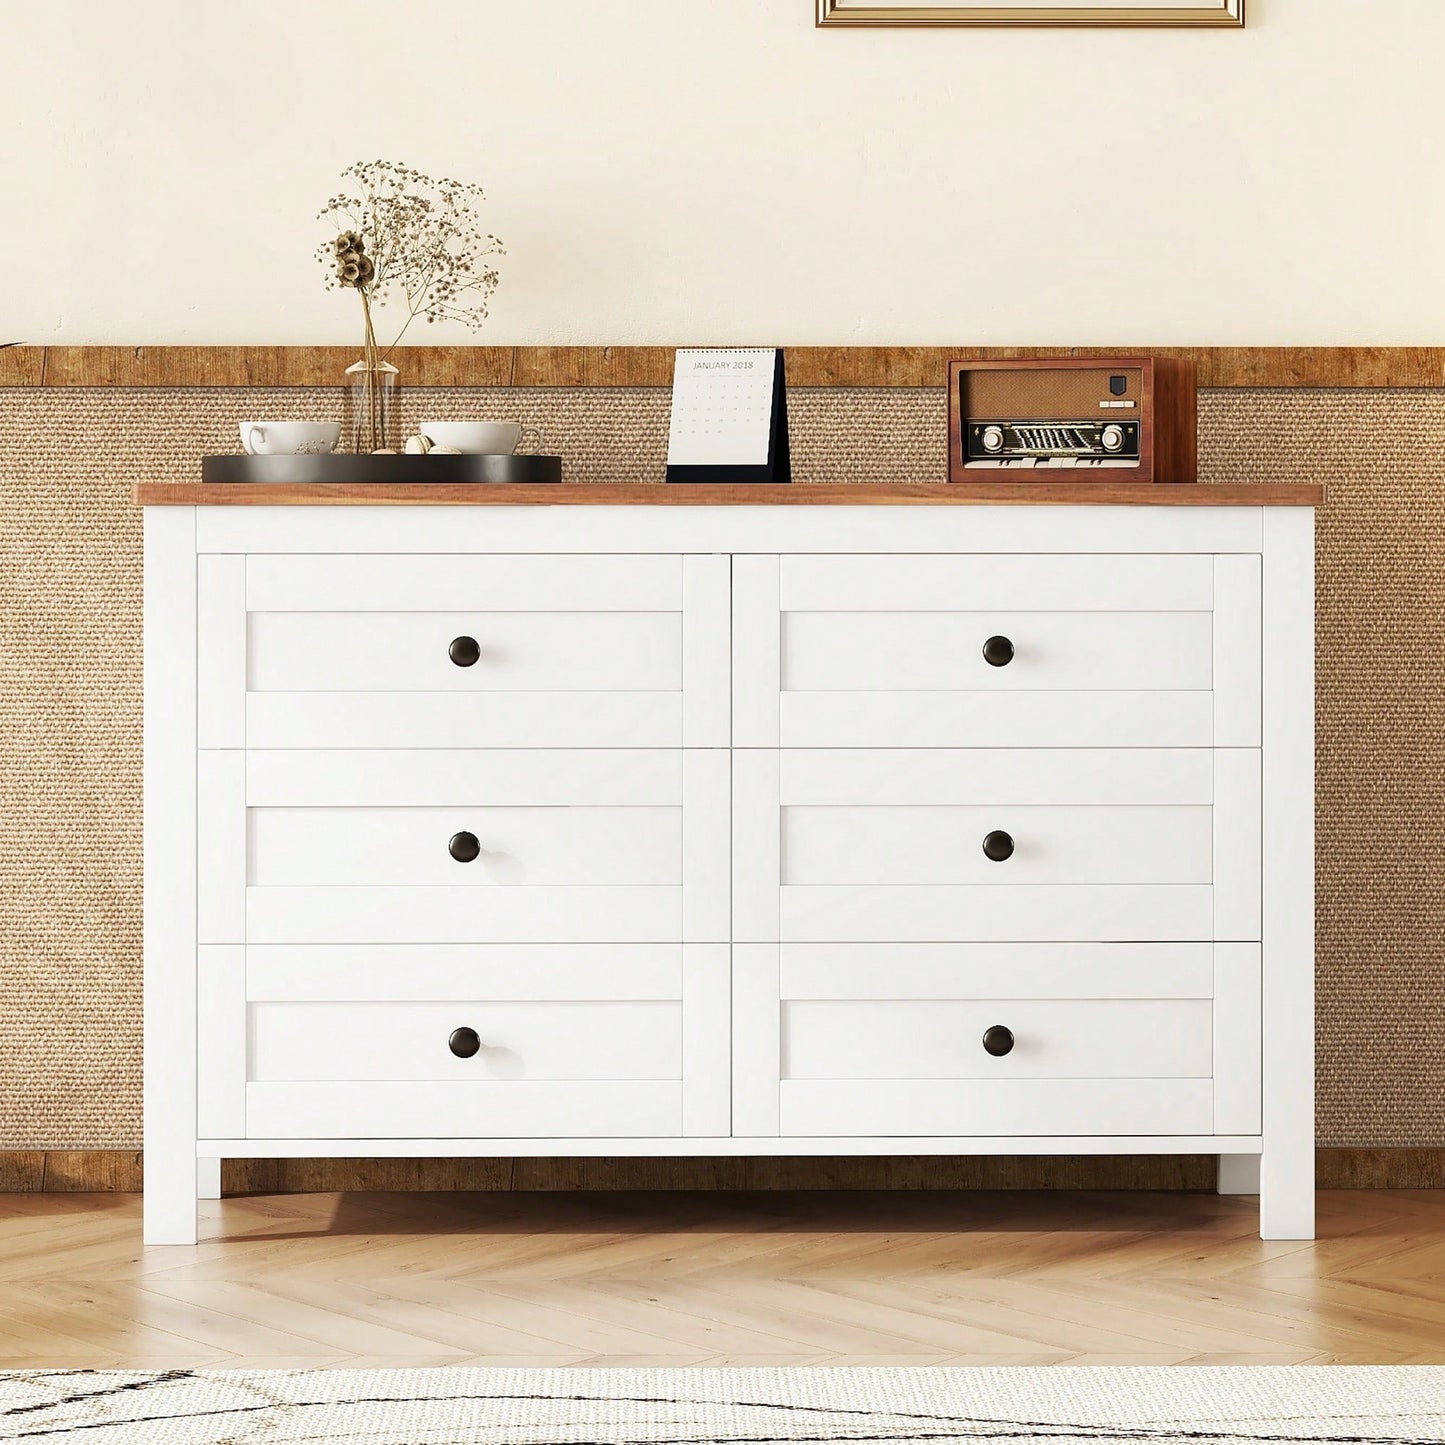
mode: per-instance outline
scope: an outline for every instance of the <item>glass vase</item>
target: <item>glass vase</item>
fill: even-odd
[[[346,369],[349,386],[351,451],[359,455],[366,455],[383,448],[399,449],[399,420],[397,390],[398,368],[385,361],[362,358]]]

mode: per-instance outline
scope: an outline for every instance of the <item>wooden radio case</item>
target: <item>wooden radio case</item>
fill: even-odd
[[[956,360],[949,363],[949,482],[1034,481],[1195,483],[1196,479],[1196,372],[1193,362],[1164,357],[1128,356],[1120,357],[1055,357],[996,360]]]

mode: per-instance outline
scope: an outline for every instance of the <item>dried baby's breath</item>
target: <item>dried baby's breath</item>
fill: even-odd
[[[492,259],[505,253],[499,240],[483,228],[479,208],[485,197],[480,185],[424,175],[417,169],[388,161],[357,162],[342,171],[343,188],[317,214],[339,228],[335,240],[318,247],[317,259],[329,269],[326,286],[354,288],[361,294],[369,332],[371,302],[384,303],[389,294],[400,293],[408,311],[392,347],[419,315],[429,322],[452,321],[477,330],[487,318],[488,304],[500,278]]]

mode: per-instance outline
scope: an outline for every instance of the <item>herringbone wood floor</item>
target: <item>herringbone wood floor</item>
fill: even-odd
[[[0,1367],[673,1364],[1445,1363],[1445,1193],[1322,1193],[1319,1241],[1260,1243],[1255,1200],[1208,1195],[967,1193],[274,1195],[202,1204],[204,1242],[198,1249],[140,1248],[137,1195],[0,1195]]]

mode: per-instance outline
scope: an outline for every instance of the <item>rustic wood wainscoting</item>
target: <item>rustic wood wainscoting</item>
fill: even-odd
[[[950,359],[1047,357],[1063,354],[1147,354],[1193,360],[1201,388],[1404,388],[1445,386],[1445,347],[1171,347],[1078,345],[1043,347],[803,347],[786,349],[789,387],[942,387]],[[338,386],[346,367],[356,360],[355,347],[291,346],[14,346],[0,347],[0,386],[115,387]],[[672,384],[674,348],[653,346],[403,347],[406,387],[666,387]]]
[[[1407,427],[1423,406],[1433,417],[1420,436],[1439,435],[1445,348],[1145,347],[789,347],[788,385],[818,398],[828,388],[872,389],[895,413],[913,389],[928,436],[950,358],[1149,352],[1193,360],[1217,418],[1200,451],[1216,453],[1210,483],[1272,481],[1273,456],[1243,476],[1234,459],[1267,451],[1276,413],[1300,411],[1290,482],[1328,482],[1331,496],[1321,514],[1321,1140],[1318,1160],[1321,1188],[1439,1188],[1445,1181],[1445,1129],[1436,1129],[1445,1074],[1438,960],[1445,862],[1437,806],[1442,753],[1436,640],[1442,600],[1439,559],[1428,539],[1440,516],[1441,494],[1417,444],[1408,456],[1373,445],[1375,423]],[[61,452],[94,451],[112,412],[133,410],[133,397],[101,397],[100,390],[152,389],[157,414],[169,403],[173,436],[150,413],[127,425],[147,458],[158,441],[170,448],[176,474],[138,479],[178,481],[196,448],[185,389],[301,388],[330,407],[355,347],[200,347],[0,345],[0,387],[37,389],[14,410],[15,435],[0,446],[0,474],[14,479],[11,537],[25,562],[0,577],[7,605],[33,633],[8,661],[36,672],[36,697],[69,688],[61,715],[21,696],[19,725],[6,713],[14,775],[38,779],[4,834],[15,899],[62,889],[76,902],[71,923],[39,941],[19,908],[0,918],[0,956],[38,959],[36,978],[73,971],[68,1013],[49,997],[26,1014],[21,970],[0,986],[0,1037],[42,1062],[16,1065],[64,1080],[0,1102],[0,1191],[132,1191],[140,1186],[141,1160],[137,1143],[138,1034],[128,991],[96,992],[92,979],[137,974],[138,803],[128,777],[138,679],[139,546],[128,502],[130,481]],[[1048,1159],[472,1160],[231,1160],[224,1167],[226,1192],[361,1189],[401,1190],[1129,1188],[1207,1190],[1215,1186],[1212,1156]],[[627,389],[653,407],[655,440],[663,443],[672,347],[416,347],[403,350],[403,389],[522,388],[577,400],[577,389]],[[19,431],[22,416],[59,388],[92,389],[77,438]],[[84,869],[53,845],[109,807],[125,826],[107,825],[111,856]],[[124,1037],[105,1061],[64,1062],[62,1031],[113,1022]],[[66,777],[89,777],[83,799],[47,802],[56,726],[91,730],[65,742]],[[1339,419],[1364,411],[1350,455],[1334,455]],[[62,577],[68,600],[46,603],[49,574]],[[1299,458],[1319,456],[1320,475],[1299,475]],[[89,951],[77,962],[76,933],[85,932]],[[92,634],[75,642],[79,612]],[[39,599],[40,626],[25,608]],[[92,777],[98,758],[113,772]]]
[[[935,1157],[646,1159],[642,1158],[477,1158],[235,1159],[223,1164],[223,1191],[227,1195],[348,1191],[447,1192],[881,1190],[1076,1190],[1213,1191],[1216,1183],[1216,1159],[1212,1156]],[[144,1167],[139,1150],[0,1150],[0,1193],[139,1192]],[[1320,1190],[1445,1188],[1445,1148],[1320,1148],[1317,1152],[1317,1179]]]

